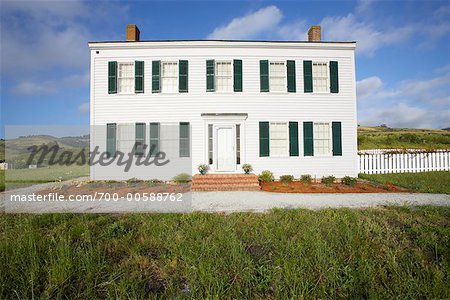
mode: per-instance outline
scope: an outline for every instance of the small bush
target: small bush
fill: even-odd
[[[300,180],[302,183],[307,184],[311,184],[312,182],[312,176],[308,174],[304,175],[301,175]]]
[[[131,178],[127,180],[126,179],[127,186],[135,186],[140,183],[142,182],[142,180],[135,178]]]
[[[209,168],[208,165],[204,164],[200,164],[198,167],[198,170],[201,175],[205,175],[207,172]]]
[[[280,177],[280,181],[284,183],[288,183],[293,181],[294,180],[294,176],[290,175],[281,175]]]
[[[262,174],[259,174],[258,179],[264,182],[269,182],[274,180],[274,177],[272,172],[268,170],[265,170],[260,173]]]
[[[172,179],[172,180],[177,183],[185,183],[190,181],[191,179],[191,175],[187,173],[181,173],[177,175]]]
[[[351,186],[352,186],[356,185],[357,181],[357,179],[349,176],[346,176],[342,178],[341,182],[346,185]]]
[[[253,172],[253,168],[252,168],[251,164],[245,163],[247,164],[243,164],[242,166],[243,172],[244,170],[245,174],[249,174],[252,170]]]
[[[334,183],[336,178],[333,176],[324,176],[323,178],[322,176],[321,183],[328,185],[332,184]]]

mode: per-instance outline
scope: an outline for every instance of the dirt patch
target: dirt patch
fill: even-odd
[[[60,184],[50,188],[41,191],[37,194],[43,195],[47,195],[51,193],[60,195],[64,195],[64,197],[68,197],[70,195],[94,195],[100,193],[107,193],[111,195],[117,193],[118,197],[125,197],[130,194],[138,194],[142,195],[145,193],[151,194],[152,193],[185,193],[191,190],[191,183],[167,183],[159,182],[155,183],[146,181],[129,183],[127,182],[91,181],[93,182],[80,183],[78,182],[66,184]]]
[[[261,182],[261,189],[268,192],[289,193],[375,193],[398,192],[409,192],[409,190],[395,186],[375,184],[368,182],[359,182],[352,186],[341,184],[332,184],[328,185],[320,183],[316,183],[306,184],[300,181],[293,181],[288,183],[284,183],[279,181],[273,181],[271,182]]]

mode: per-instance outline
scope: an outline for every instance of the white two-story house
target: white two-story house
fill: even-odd
[[[134,157],[147,158],[163,151],[176,167],[139,165],[127,171],[115,165],[95,165],[91,167],[91,179],[126,179],[135,177],[145,179],[168,179],[183,171],[196,175],[198,164],[208,164],[210,173],[242,173],[242,164],[249,163],[257,174],[264,170],[271,170],[276,177],[287,173],[298,177],[305,173],[317,177],[332,175],[339,177],[357,175],[357,133],[355,67],[355,42],[321,42],[320,26],[312,26],[308,34],[308,41],[248,41],[226,40],[163,40],[141,41],[138,27],[128,24],[125,41],[90,42],[91,60],[90,111],[91,135],[91,149],[97,148],[112,157],[119,151],[127,153],[136,145]]]

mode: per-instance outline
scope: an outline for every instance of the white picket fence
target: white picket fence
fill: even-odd
[[[431,152],[419,151],[415,150],[411,151],[407,150],[406,153],[391,153],[384,151],[377,151],[385,149],[372,149],[374,150],[360,151],[358,156],[359,170],[360,173],[371,174],[398,173],[410,173],[432,171],[450,171],[450,150],[440,150]]]

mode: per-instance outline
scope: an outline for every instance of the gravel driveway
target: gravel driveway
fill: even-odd
[[[300,194],[274,193],[258,191],[208,192],[191,192],[183,194],[184,201],[182,205],[175,206],[168,203],[164,203],[128,201],[124,198],[114,202],[97,201],[85,202],[14,202],[10,201],[10,196],[13,192],[17,194],[29,194],[47,188],[50,184],[43,184],[1,194],[0,210],[10,213],[23,213],[78,212],[102,213],[111,212],[159,212],[163,211],[180,212],[200,211],[213,212],[239,212],[244,211],[265,212],[273,208],[284,208],[288,209],[301,208],[310,209],[337,208],[341,207],[354,208],[370,207],[390,205],[407,205],[416,206],[423,205],[450,206],[450,195],[442,194],[402,193],[381,193],[371,194],[367,193],[349,194]]]

